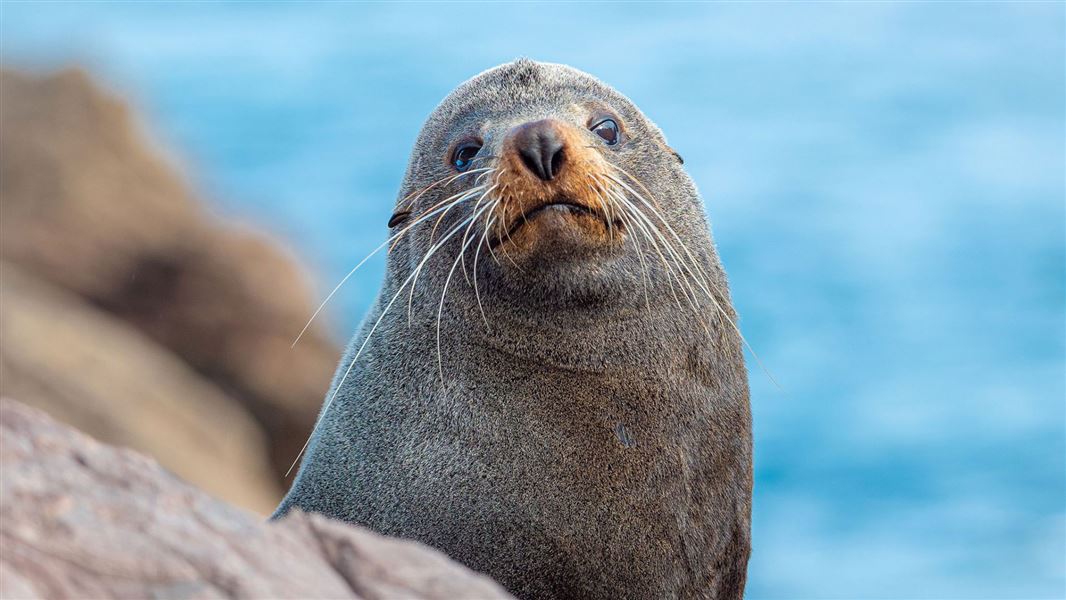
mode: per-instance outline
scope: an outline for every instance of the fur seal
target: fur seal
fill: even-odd
[[[416,141],[390,227],[387,270],[380,295],[342,358],[296,479],[274,517],[294,508],[326,514],[387,534],[419,540],[488,575],[523,598],[742,598],[749,554],[752,456],[749,392],[740,333],[699,194],[661,132],[631,101],[591,76],[566,66],[521,59],[481,73],[458,87],[432,113]]]

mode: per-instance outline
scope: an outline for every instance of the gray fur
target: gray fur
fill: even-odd
[[[746,371],[738,333],[705,297],[698,313],[676,305],[663,264],[649,258],[651,304],[647,306],[636,246],[605,256],[537,255],[520,266],[482,254],[477,275],[488,326],[482,319],[472,287],[461,271],[451,281],[441,323],[443,383],[437,365],[436,318],[444,281],[461,246],[457,236],[429,262],[417,284],[409,322],[406,291],[381,323],[320,421],[294,484],[275,516],[297,507],[364,525],[382,533],[420,540],[493,577],[521,598],[741,598],[749,553],[752,476],[751,425]],[[607,154],[610,160],[638,177],[654,194],[664,214],[709,275],[728,317],[735,320],[725,280],[696,188],[666,144],[661,132],[627,99],[589,75],[565,66],[521,60],[484,72],[458,87],[431,115],[417,140],[399,197],[448,175],[447,148],[460,136],[479,133],[487,151],[497,152],[505,131],[529,120],[552,117],[585,126],[590,102],[609,107],[624,120],[629,140]],[[428,249],[432,221],[410,231],[390,253],[382,293],[342,359],[334,389],[388,301]],[[413,210],[421,211],[464,187],[459,183],[421,197]],[[442,221],[437,236],[472,210],[464,204]]]

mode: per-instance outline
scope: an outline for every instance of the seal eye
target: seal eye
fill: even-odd
[[[619,131],[617,123],[612,119],[608,118],[600,121],[590,128],[593,132],[603,139],[609,145],[614,145],[618,143],[619,137]]]
[[[467,170],[471,165],[476,155],[481,148],[481,145],[476,143],[467,143],[458,147],[455,151],[452,162],[453,167],[458,171],[462,172]]]

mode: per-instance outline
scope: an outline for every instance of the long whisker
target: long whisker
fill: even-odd
[[[657,248],[661,240],[662,246],[670,255],[672,260],[668,263],[664,261],[670,274],[681,284],[682,290],[686,292],[685,297],[700,325],[708,337],[712,335],[710,327],[706,321],[700,308],[699,297],[688,279],[696,277],[680,255],[644,214],[631,205],[628,200],[624,200],[636,220],[638,226]],[[682,309],[680,302],[675,293],[675,300]],[[670,286],[673,292],[673,279]],[[655,237],[650,237],[649,230]],[[674,267],[675,263],[677,267],[676,272]]]
[[[678,280],[682,285],[682,289],[687,292],[686,297],[692,309],[699,315],[699,296],[689,280],[694,279],[698,285],[700,281],[694,271],[648,217],[631,205],[626,199],[635,217],[646,231],[650,231],[657,239],[661,241],[662,245],[671,256],[673,263],[677,265]],[[701,317],[701,323],[710,335],[710,329]],[[684,272],[688,270],[688,275]]]
[[[683,263],[686,268],[690,269],[692,274],[696,276],[697,270],[700,277],[707,279],[707,275],[703,270],[699,263],[689,250],[687,245],[677,233],[663,215],[641,195],[626,184],[620,180],[608,174],[607,177],[622,187],[632,195],[642,202],[663,224],[685,252],[689,259],[690,264]],[[697,284],[702,283],[697,277]],[[649,224],[652,222],[645,216]],[[711,298],[717,304],[716,299]]]
[[[472,197],[486,189],[484,185],[472,187],[460,193],[464,198],[468,197]],[[438,218],[431,231],[429,238],[431,244],[439,226],[445,217],[448,211],[444,211]]]
[[[434,215],[440,213],[436,209],[441,207],[457,199],[462,202],[466,198],[460,198],[468,194],[474,193],[483,188],[477,185],[464,189],[438,202],[424,211],[419,217],[419,218],[432,210]],[[395,246],[397,242],[392,245]]]
[[[497,209],[502,201],[502,194],[498,192],[492,200],[491,207],[487,213],[488,217],[483,225],[483,232],[476,248],[473,263],[473,285],[475,296],[482,319],[487,329],[490,327],[481,297],[477,279],[478,273],[478,263],[480,254],[483,248],[487,248],[494,261],[499,265],[499,259],[496,255],[494,249],[489,241],[489,236],[497,222],[498,218]],[[494,189],[499,187],[499,181],[504,171],[499,171],[494,178]],[[463,266],[465,274],[465,261]]]
[[[706,289],[709,284],[709,277],[700,265],[698,260],[693,256],[688,247],[666,219],[655,207],[650,205],[646,200],[629,187],[619,181],[619,183],[638,198],[662,222],[684,252],[688,256],[689,262],[681,261],[679,254],[677,257],[682,265],[689,270],[697,284],[704,288],[703,290],[711,299],[726,318],[729,318],[719,304],[717,299]],[[648,219],[649,224],[652,222]]]
[[[489,198],[491,203],[491,194],[495,189],[494,185],[483,192],[475,204],[472,210],[473,212],[477,212],[482,202],[487,198]],[[466,268],[465,255],[461,255],[462,261],[462,269],[467,283],[470,284],[470,278]],[[473,222],[464,235],[462,243],[465,246],[468,234],[469,236],[470,229],[473,225]]]
[[[621,167],[613,163],[609,163],[612,168],[621,173],[640,187],[655,204],[656,206],[661,207],[654,195],[643,183],[640,179],[634,176]]]
[[[661,246],[671,257],[673,261],[665,261],[665,257],[660,254],[670,272],[682,287],[682,291],[686,293],[686,298],[694,310],[698,307],[698,296],[695,291],[685,277],[683,260],[669,242],[647,217],[628,201],[624,196],[615,192],[635,220],[634,222],[638,227],[655,245],[657,252],[661,241]]]
[[[343,277],[320,304],[289,347],[294,348],[320,313],[332,298],[360,267],[389,244],[396,242],[405,234],[417,225],[441,211],[447,210],[439,207],[447,201],[466,192],[461,192],[427,210],[427,211],[405,226],[399,231],[391,236],[367,255]]]
[[[441,349],[441,338],[440,333],[443,310],[447,291],[452,277],[455,271],[466,251],[469,245],[475,238],[470,236],[463,244],[447,276],[444,284],[438,309],[436,328],[436,340],[438,359],[438,366],[442,384],[445,382],[443,371],[443,365]],[[468,218],[469,224],[464,235],[465,240],[470,229],[476,221],[491,205],[487,205],[478,211],[475,211],[472,216]]]
[[[701,326],[707,335],[711,336],[711,330],[700,309],[699,297],[688,280],[689,278],[683,269],[683,262],[678,254],[663,237],[661,233],[652,226],[644,215],[639,213],[634,207],[629,208],[633,213],[637,224],[653,244],[658,248],[657,238],[662,241],[662,245],[671,256],[672,261],[667,263],[670,274],[681,285],[685,298]],[[647,231],[651,232],[656,236],[652,238]],[[675,299],[681,304],[675,293]],[[673,287],[673,279],[670,286]],[[678,265],[675,270],[674,264]]]
[[[644,250],[639,237],[635,235],[631,236],[635,248],[635,252],[641,265],[641,277],[646,304],[646,308],[650,311],[649,278],[647,264],[644,257]],[[588,184],[590,189],[597,197],[602,206],[606,208],[609,204],[608,200],[604,196],[596,180],[590,177],[590,179],[593,183]],[[633,229],[629,220],[630,218],[626,211],[624,204],[623,210],[617,215],[624,227],[629,230]],[[611,216],[606,216],[610,223],[615,219]]]
[[[712,303],[718,312],[722,315],[739,337],[743,344],[751,353],[753,357],[767,376],[776,387],[781,388],[776,380],[762,362],[750,344],[741,332],[734,319],[728,314],[708,288],[708,284],[713,285],[706,274],[681,238],[661,213],[639,193],[623,181],[607,173],[607,177],[625,189],[656,215],[675,239],[688,257],[690,266],[686,267],[693,274],[692,278]],[[696,276],[697,272],[703,277]]]
[[[473,285],[478,306],[487,329],[489,325],[483,306],[481,299],[477,282],[478,266],[478,259],[482,248],[487,245],[487,237],[490,230],[495,219],[495,216],[491,216],[483,226],[484,230],[482,234],[481,239],[478,243],[473,262]]]
[[[645,217],[624,195],[609,187],[605,187],[605,192],[614,199],[631,218],[631,225],[646,238],[658,256],[666,269],[672,295],[679,309],[685,310],[674,286],[675,281],[681,287],[686,299],[695,310],[696,306],[693,302],[694,292],[685,289],[686,282],[683,278],[683,272],[676,268],[673,261],[668,261],[662,251],[656,237],[662,242],[665,248],[670,246],[656,229],[647,226]]]
[[[305,452],[316,430],[330,408],[340,390],[378,327],[404,289],[410,283],[417,273],[417,270],[410,274],[390,300],[371,328],[339,381],[327,400],[317,420],[315,425],[292,464],[284,475],[287,477]],[[447,241],[466,224],[465,220],[452,228],[437,244],[429,249],[419,265],[419,268],[427,262]]]
[[[401,206],[407,203],[413,203],[430,190],[442,184],[446,186],[463,177],[492,170],[492,167],[480,167],[462,172],[455,175],[450,175],[437,180],[424,187],[409,194],[400,200],[397,205]]]
[[[604,185],[604,191],[623,209],[623,213],[628,213],[630,218],[627,222],[639,233],[644,236],[658,255],[666,270],[671,293],[680,310],[685,310],[674,286],[675,280],[681,288],[686,300],[704,331],[710,336],[711,330],[699,308],[699,297],[689,281],[684,271],[680,267],[684,262],[670,244],[642,213],[638,210],[626,196],[611,185]],[[671,256],[672,261],[667,261],[659,248],[660,242]],[[639,259],[640,255],[639,238],[634,237]],[[607,184],[611,183],[608,179]]]
[[[447,212],[462,202],[469,200],[480,193],[482,189],[476,188],[472,188],[464,193],[461,198],[450,204],[446,210],[441,214],[434,226],[434,232]],[[412,321],[413,307],[413,299],[414,293],[418,280],[418,276],[422,267],[421,263],[415,273],[415,279],[409,291],[408,308],[408,323]],[[432,243],[433,236],[431,232],[430,241]],[[465,220],[462,222],[465,224]]]
[[[486,227],[488,231],[492,231],[494,227],[499,227],[498,223],[499,219],[495,214],[490,218]],[[491,239],[487,246],[490,254],[493,258],[497,265],[500,265],[499,257],[496,255]]]
[[[499,222],[502,226],[503,232],[507,237],[510,244],[508,245],[513,245],[509,224],[505,223],[500,218]],[[511,263],[513,267],[522,272],[525,272],[504,248],[503,254]],[[497,196],[500,198],[504,198],[508,197],[508,185],[505,183],[500,186]],[[490,244],[490,249],[498,264],[499,260]],[[499,179],[503,174],[503,170],[496,177],[497,184]],[[497,235],[495,237],[497,243],[500,240],[501,236]]]

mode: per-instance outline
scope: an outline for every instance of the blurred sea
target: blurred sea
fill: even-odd
[[[0,46],[5,64],[34,69],[81,62],[129,97],[222,213],[256,223],[284,239],[318,272],[321,296],[381,240],[414,136],[433,106],[462,79],[519,55],[570,64],[595,74],[630,96],[662,127],[704,194],[746,334],[783,389],[777,390],[757,367],[751,369],[756,430],[756,498],[749,598],[1062,598],[1066,588],[1066,3],[576,4],[299,4],[71,2],[0,4]],[[372,300],[384,269],[379,257],[346,287],[329,314],[338,339],[347,338]]]

